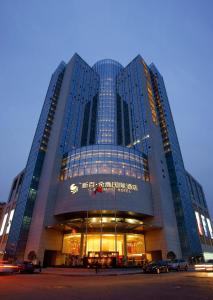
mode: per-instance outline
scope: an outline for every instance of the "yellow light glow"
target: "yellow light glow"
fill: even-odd
[[[126,222],[132,224],[143,224],[143,222],[135,219],[125,219]]]
[[[97,222],[97,218],[92,218],[91,221],[92,223],[96,223]]]

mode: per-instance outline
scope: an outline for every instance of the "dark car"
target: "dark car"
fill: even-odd
[[[147,273],[154,273],[159,274],[163,272],[169,273],[167,272],[169,272],[168,263],[169,262],[161,260],[159,261],[154,261],[147,264],[144,268],[144,272]]]
[[[187,271],[188,269],[188,262],[186,260],[180,259],[176,259],[168,263],[169,270],[171,270],[182,271],[180,270]]]
[[[22,273],[34,273],[35,267],[32,262],[26,261],[23,262],[18,264],[19,272]]]

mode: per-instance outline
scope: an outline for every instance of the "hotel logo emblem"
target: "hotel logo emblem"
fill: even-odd
[[[70,187],[70,191],[73,195],[74,194],[78,192],[78,186],[74,184],[71,184]]]

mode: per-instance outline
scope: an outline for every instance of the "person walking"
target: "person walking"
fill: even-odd
[[[98,269],[99,265],[97,260],[96,262],[95,265],[95,269],[96,275],[98,273]]]
[[[41,263],[39,259],[38,266],[39,271],[41,274]]]

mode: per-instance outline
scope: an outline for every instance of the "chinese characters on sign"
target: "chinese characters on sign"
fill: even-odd
[[[106,182],[97,182],[99,183],[93,182],[86,182],[80,183],[82,189],[85,189],[92,190],[98,185],[102,186],[103,191],[114,191],[129,193],[133,191],[138,191],[138,186],[133,184],[120,182],[115,182],[110,181]]]

